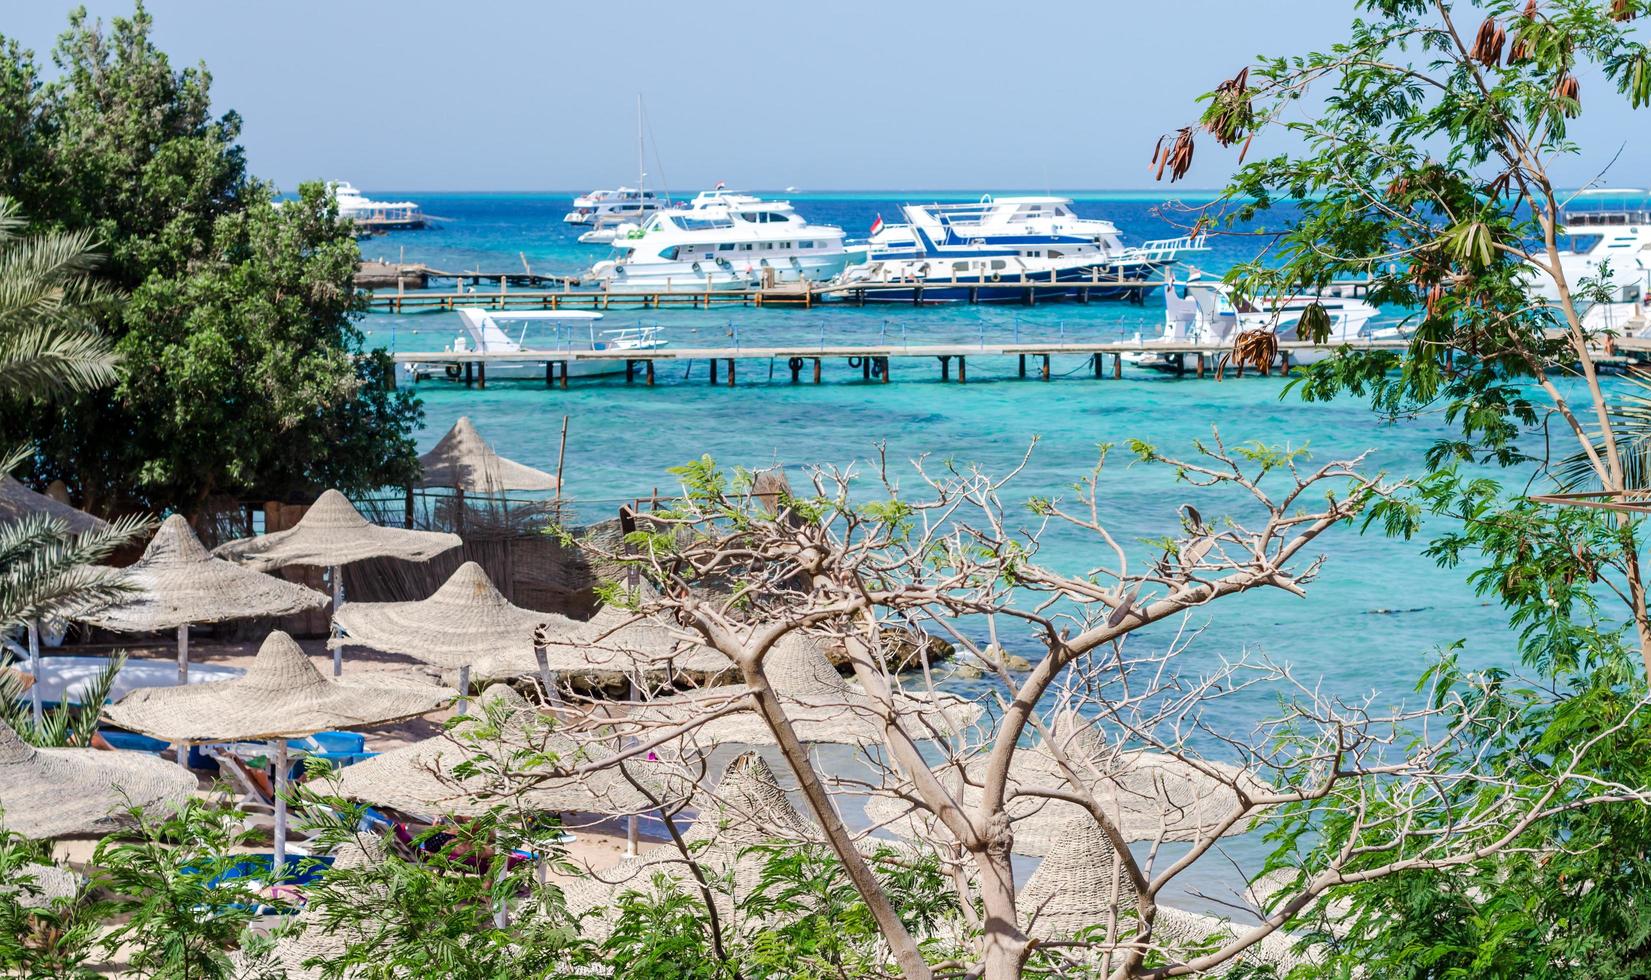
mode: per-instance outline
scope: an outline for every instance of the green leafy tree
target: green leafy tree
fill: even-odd
[[[1410,344],[1402,354],[1348,350],[1310,367],[1292,388],[1310,401],[1360,394],[1390,420],[1440,415],[1452,428],[1426,455],[1431,472],[1411,498],[1378,504],[1370,519],[1404,535],[1438,525],[1427,551],[1443,565],[1464,568],[1474,590],[1507,608],[1532,683],[1495,670],[1460,707],[1475,712],[1483,731],[1470,764],[1475,772],[1511,774],[1581,745],[1595,786],[1651,786],[1645,677],[1651,662],[1639,515],[1622,506],[1644,485],[1642,405],[1601,378],[1597,358],[1608,337],[1587,325],[1589,306],[1613,298],[1611,271],[1577,281],[1559,262],[1568,192],[1555,185],[1554,163],[1578,152],[1567,133],[1584,106],[1580,78],[1603,79],[1587,101],[1637,109],[1651,104],[1651,56],[1635,21],[1651,11],[1641,0],[1498,0],[1473,6],[1441,0],[1362,0],[1346,41],[1320,52],[1261,60],[1210,92],[1200,125],[1220,145],[1245,147],[1268,127],[1288,130],[1297,149],[1243,165],[1211,219],[1268,223],[1276,203],[1291,203],[1301,217],[1274,225],[1264,258],[1233,270],[1227,280],[1242,294],[1315,291],[1344,276],[1370,277],[1372,300],[1406,307]],[[1579,787],[1561,819],[1511,831],[1510,847],[1479,859],[1335,889],[1302,918],[1318,920],[1331,956],[1306,974],[1397,977],[1635,977],[1651,968],[1651,914],[1643,855],[1651,845],[1651,813],[1644,805],[1585,806],[1590,792]],[[1316,812],[1311,803],[1287,808],[1275,829],[1275,866],[1309,874],[1348,841],[1351,813]],[[1477,803],[1464,783],[1411,814],[1417,826],[1443,834]],[[1593,490],[1608,509],[1560,506],[1532,491]],[[1450,653],[1426,680],[1456,690],[1467,676]],[[1170,176],[1185,173],[1199,129],[1177,133]],[[1469,469],[1485,464],[1520,468],[1517,489]],[[1405,854],[1371,852],[1368,861],[1404,860]]]
[[[1500,0],[1475,7],[1438,0],[1363,0],[1347,40],[1319,53],[1259,60],[1208,95],[1201,126],[1220,145],[1244,145],[1269,127],[1287,130],[1299,149],[1242,166],[1219,207],[1221,218],[1265,223],[1275,203],[1290,202],[1301,216],[1276,227],[1264,257],[1231,270],[1227,280],[1243,295],[1323,289],[1338,277],[1370,277],[1372,301],[1408,306],[1411,343],[1405,352],[1351,351],[1311,366],[1295,387],[1310,401],[1349,392],[1369,396],[1377,410],[1394,419],[1432,412],[1451,422],[1455,431],[1429,450],[1430,466],[1475,462],[1537,466],[1550,489],[1590,484],[1608,501],[1623,501],[1636,471],[1612,420],[1618,415],[1598,371],[1601,332],[1584,325],[1588,307],[1610,293],[1602,280],[1574,281],[1560,262],[1567,194],[1552,177],[1554,162],[1577,152],[1567,130],[1583,109],[1578,74],[1597,73],[1634,109],[1651,103],[1651,55],[1631,22],[1650,8],[1639,0],[1552,0],[1524,3]],[[1600,577],[1614,570],[1641,660],[1651,669],[1651,634],[1635,519],[1611,517],[1611,547],[1586,559]],[[1436,494],[1433,507],[1462,518],[1481,492],[1463,481],[1453,504]],[[1568,472],[1540,465],[1554,441],[1577,454]],[[1176,144],[1189,158],[1197,133],[1191,126],[1178,133]],[[1301,113],[1303,99],[1317,99],[1317,109]]]
[[[128,368],[118,384],[51,412],[7,412],[3,429],[40,439],[37,475],[64,479],[94,509],[104,512],[174,509],[192,515],[214,494],[286,498],[334,486],[351,493],[408,481],[416,464],[410,433],[420,418],[416,399],[387,388],[388,359],[364,351],[353,275],[359,256],[349,227],[320,185],[306,185],[293,202],[277,203],[272,187],[247,175],[236,113],[212,114],[209,74],[203,66],[177,70],[151,40],[152,19],[139,3],[131,18],[115,18],[106,29],[76,10],[51,56],[59,76],[46,83],[32,56],[11,41],[0,45],[0,128],[8,137],[0,158],[0,187],[23,203],[39,227],[70,231],[100,241],[109,256],[99,275],[131,297],[102,323]]]
[[[262,900],[249,886],[250,879],[237,872],[253,839],[237,809],[223,800],[190,799],[179,812],[163,817],[133,809],[130,815],[138,830],[134,836],[109,836],[98,843],[90,863],[96,870],[94,885],[110,895],[111,927],[99,938],[106,956],[126,955],[133,976],[174,980],[212,980],[236,976],[232,955]]]

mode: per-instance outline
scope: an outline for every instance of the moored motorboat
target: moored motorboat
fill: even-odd
[[[1186,284],[1184,296],[1172,282],[1165,290],[1165,328],[1159,336],[1147,339],[1138,333],[1135,339],[1143,344],[1213,348],[1229,347],[1239,333],[1259,330],[1275,334],[1281,343],[1300,340],[1297,330],[1303,312],[1315,302],[1323,307],[1330,321],[1329,335],[1321,347],[1288,351],[1291,364],[1308,365],[1330,356],[1338,345],[1365,340],[1397,339],[1403,335],[1397,328],[1371,328],[1370,323],[1381,313],[1376,306],[1335,288],[1322,294],[1263,297],[1235,302],[1231,288],[1220,282]],[[1184,353],[1161,350],[1142,350],[1121,355],[1125,361],[1147,369],[1180,371],[1185,367]]]
[[[714,199],[701,195],[692,206],[658,211],[639,226],[614,238],[614,257],[596,264],[582,278],[610,291],[698,292],[709,289],[759,288],[830,280],[846,267],[849,257],[840,227],[811,224],[786,201],[768,201],[749,195],[719,193]]]
[[[880,216],[866,245],[866,261],[848,268],[835,285],[867,287],[864,299],[900,302],[1021,300],[1031,284],[1071,284],[1071,290],[1041,289],[1039,295],[1048,296],[1083,290],[1089,298],[1140,297],[1146,287],[1123,284],[1150,281],[1182,253],[1204,249],[1203,236],[1187,236],[1127,247],[1113,222],[1077,216],[1068,197],[996,197],[985,195],[978,202],[903,206],[904,223],[884,225]]]
[[[604,317],[601,313],[582,311],[494,311],[478,308],[461,308],[456,311],[466,332],[445,349],[453,353],[521,354],[523,359],[490,358],[485,362],[489,379],[544,379],[546,361],[564,360],[569,377],[585,377],[625,373],[626,359],[579,359],[558,357],[579,352],[636,352],[639,358],[668,344],[656,326],[597,331],[594,325]],[[461,361],[434,360],[404,364],[403,371],[412,381],[443,377],[456,380],[465,374]],[[528,328],[536,324],[551,326],[552,332],[548,346],[526,346]],[[523,325],[514,338],[507,333],[501,323],[514,321]]]

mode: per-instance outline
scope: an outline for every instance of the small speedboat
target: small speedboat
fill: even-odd
[[[522,360],[488,358],[486,366],[489,379],[544,379],[546,361],[565,359],[569,377],[587,377],[625,373],[626,359],[575,359],[562,356],[582,352],[637,352],[638,358],[668,345],[657,326],[651,326],[597,331],[594,325],[604,317],[601,313],[582,311],[493,311],[477,308],[461,308],[456,311],[466,332],[445,349],[455,354],[476,352],[522,354]],[[463,376],[463,362],[434,360],[404,364],[404,372],[412,381],[441,377],[456,380]],[[526,347],[527,331],[536,324],[551,327],[547,346]],[[510,336],[500,323],[519,322],[522,326],[515,337]]]
[[[1372,329],[1370,323],[1381,311],[1364,300],[1332,291],[1322,295],[1285,295],[1235,303],[1230,287],[1218,282],[1186,284],[1183,295],[1172,282],[1165,290],[1165,328],[1157,338],[1144,338],[1139,332],[1134,339],[1143,344],[1159,343],[1214,348],[1228,347],[1239,333],[1259,330],[1274,333],[1281,342],[1298,341],[1297,328],[1302,313],[1315,302],[1323,306],[1330,319],[1329,337],[1320,348],[1290,350],[1291,364],[1306,365],[1329,357],[1337,345],[1365,340],[1399,339],[1403,334],[1395,327]],[[1147,350],[1124,353],[1122,359],[1139,367],[1158,370],[1180,370],[1184,365],[1184,356],[1165,351]]]

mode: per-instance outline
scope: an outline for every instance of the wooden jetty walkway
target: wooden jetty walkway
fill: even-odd
[[[466,283],[473,285],[481,284],[535,288],[550,286],[566,288],[579,284],[578,276],[534,273],[530,271],[515,272],[447,271],[436,269],[421,263],[396,263],[384,261],[366,260],[359,264],[354,279],[355,286],[362,289],[424,290],[434,280],[452,280],[456,285]],[[455,295],[469,295],[461,292]]]
[[[841,360],[864,381],[889,382],[891,361],[933,358],[938,364],[940,380],[952,381],[955,361],[955,383],[967,383],[969,358],[1018,357],[1018,377],[1027,378],[1029,358],[1038,377],[1047,382],[1054,377],[1054,358],[1082,357],[1097,378],[1122,376],[1123,355],[1135,353],[1167,354],[1178,359],[1174,373],[1202,378],[1214,372],[1218,356],[1230,352],[1230,346],[1172,342],[1127,340],[1109,342],[976,344],[880,345],[666,348],[641,351],[546,350],[527,352],[396,352],[390,356],[398,366],[413,363],[461,369],[463,384],[485,387],[488,364],[543,364],[546,386],[568,387],[570,364],[594,362],[623,362],[627,383],[655,384],[658,364],[686,364],[685,378],[691,377],[694,361],[706,361],[706,383],[736,385],[740,362],[784,362],[792,383],[802,383],[806,374],[813,384],[822,383],[825,362]],[[1283,341],[1279,345],[1286,371],[1293,353],[1305,350],[1357,349],[1403,351],[1409,347],[1407,341],[1394,339],[1319,346],[1305,341]]]
[[[401,289],[374,293],[368,297],[369,311],[395,314],[448,311],[465,306],[497,310],[581,310],[693,308],[706,309],[718,306],[784,306],[810,308],[829,300],[863,305],[868,302],[892,302],[923,307],[937,301],[924,295],[927,289],[956,292],[958,285],[943,279],[842,284],[838,285],[807,283],[766,287],[644,290],[574,289],[575,280],[565,280],[560,290],[511,288],[514,276],[493,277],[499,288],[486,291],[434,291]],[[1133,291],[1133,300],[1140,301],[1148,291],[1167,285],[1166,280],[1104,279],[1097,273],[1086,281],[1053,281],[1028,278],[992,284],[991,289],[999,293],[1006,287],[1017,290],[1021,304],[1031,305],[1057,297],[1083,303],[1117,291]],[[1361,295],[1368,287],[1367,281],[1336,282],[1329,291],[1348,296]],[[972,288],[965,299],[945,301],[978,303],[981,286]],[[912,294],[897,300],[879,298],[895,294]],[[1175,280],[1176,284],[1185,285],[1188,280]]]

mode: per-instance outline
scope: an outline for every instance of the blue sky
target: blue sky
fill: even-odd
[[[229,3],[218,0],[150,0],[158,44],[180,65],[204,60],[214,75],[216,101],[245,117],[244,142],[254,171],[288,189],[301,179],[342,177],[367,190],[539,190],[608,186],[636,178],[636,95],[643,95],[651,123],[650,182],[681,191],[716,182],[752,188],[881,189],[1141,188],[1152,185],[1147,163],[1157,135],[1194,119],[1195,98],[1257,54],[1324,47],[1341,36],[1352,10],[1348,0],[1028,0],[1016,4],[973,0],[739,4],[621,0],[579,5],[521,0]],[[1603,86],[1584,78],[1584,98],[1599,96],[1573,134],[1588,153],[1563,177],[1586,180],[1622,149],[1610,181],[1641,186],[1651,179],[1647,115],[1603,108]],[[45,58],[73,3],[33,0],[9,5],[0,28]],[[1205,140],[1187,185],[1219,187],[1235,159]],[[85,0],[93,16],[129,13],[130,0]]]

